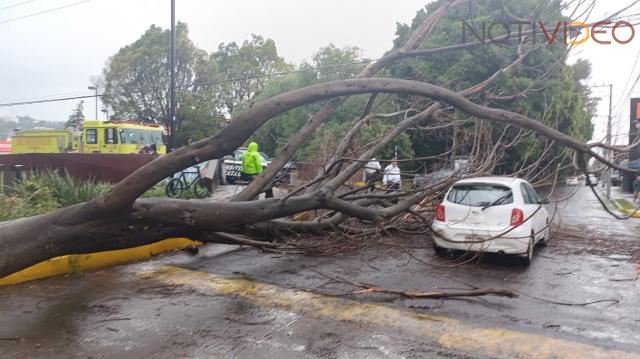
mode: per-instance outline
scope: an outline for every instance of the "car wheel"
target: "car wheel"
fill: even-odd
[[[527,251],[522,260],[523,265],[527,267],[531,265],[533,258],[534,249],[535,245],[535,237],[534,233],[531,233],[528,246]]]
[[[445,248],[438,246],[434,241],[433,245],[434,251],[438,256],[444,256],[447,254],[448,250]]]

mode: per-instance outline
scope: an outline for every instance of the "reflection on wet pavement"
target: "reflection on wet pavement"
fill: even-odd
[[[476,328],[503,328],[509,333],[554,339],[560,342],[640,353],[640,293],[638,275],[640,268],[640,219],[617,221],[607,216],[589,192],[581,189],[575,196],[559,205],[558,231],[548,247],[539,249],[530,268],[524,268],[508,258],[484,256],[481,261],[460,265],[451,259],[435,257],[427,238],[390,238],[357,254],[327,257],[311,257],[262,253],[254,249],[220,245],[206,246],[196,258],[179,252],[148,262],[0,288],[0,352],[2,357],[120,357],[124,358],[157,357],[163,358],[186,357],[324,358],[345,357],[501,357],[495,353],[452,346],[419,332],[442,324],[422,323],[425,327],[411,329],[414,324],[390,321],[384,315],[365,320],[339,320],[312,306],[301,307],[297,298],[308,289],[331,296],[326,299],[335,313],[342,313],[352,307],[331,302],[335,295],[344,295],[354,289],[343,284],[330,283],[317,272],[329,273],[377,285],[408,290],[463,290],[471,287],[512,289],[522,295],[516,299],[489,297],[448,300],[411,300],[380,294],[343,297],[374,305],[380,305],[396,313],[433,316]],[[248,296],[221,293],[208,287],[217,277],[241,279],[282,289],[288,296],[257,301]],[[184,282],[159,279],[150,274],[170,264],[201,276],[198,281]],[[535,348],[521,357],[541,357]],[[248,284],[243,293],[250,293],[252,286]]]

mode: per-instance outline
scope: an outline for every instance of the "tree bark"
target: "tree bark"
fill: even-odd
[[[470,115],[496,122],[510,124],[536,132],[580,153],[589,155],[615,168],[620,167],[607,162],[603,157],[592,151],[592,147],[574,140],[570,137],[525,116],[504,110],[488,108],[474,103],[459,94],[435,85],[413,81],[392,79],[356,79],[319,84],[280,95],[255,106],[241,115],[227,127],[216,135],[177,150],[142,167],[119,183],[107,194],[90,202],[62,209],[49,214],[0,223],[0,277],[47,259],[62,255],[131,247],[178,235],[195,236],[202,232],[238,232],[249,225],[287,216],[312,209],[332,209],[349,216],[373,221],[400,213],[407,208],[407,204],[420,202],[419,193],[393,207],[380,210],[369,208],[333,197],[332,191],[320,190],[316,192],[290,198],[285,201],[273,199],[250,202],[227,203],[157,199],[135,199],[159,181],[178,171],[205,160],[217,158],[239,146],[259,127],[274,116],[296,107],[335,97],[377,92],[424,96],[447,103]]]

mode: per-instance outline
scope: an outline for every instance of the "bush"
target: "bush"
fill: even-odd
[[[141,197],[142,198],[149,198],[166,197],[166,191],[165,193],[166,185],[167,181],[165,180],[155,185],[146,191]]]
[[[108,183],[92,181],[84,181],[73,178],[67,173],[60,175],[55,172],[49,172],[37,177],[32,177],[17,183],[8,189],[6,194],[0,194],[0,221],[4,221],[47,213],[59,208],[66,207],[76,204],[89,201],[109,191],[112,186]]]
[[[47,187],[51,189],[60,207],[65,207],[80,203],[86,202],[96,198],[107,192],[111,189],[111,184],[92,180],[85,181],[74,178],[65,171],[65,175],[61,175],[56,172],[47,172],[41,177]]]
[[[8,190],[9,194],[0,194],[0,221],[4,221],[47,213],[59,208],[59,204],[53,192],[41,178],[32,178],[18,183],[13,187]]]

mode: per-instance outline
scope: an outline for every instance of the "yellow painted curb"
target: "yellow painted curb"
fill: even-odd
[[[445,348],[473,356],[503,358],[598,358],[635,359],[640,358],[640,354],[557,338],[497,327],[480,327],[452,318],[402,310],[375,303],[365,303],[350,299],[327,296],[311,292],[281,287],[244,278],[227,277],[211,273],[202,272],[171,266],[163,266],[139,273],[140,277],[166,284],[186,286],[204,294],[233,296],[242,298],[256,305],[277,308],[322,319],[360,323],[365,327],[369,325],[385,328],[392,328],[433,341]]]
[[[85,270],[94,269],[148,259],[155,255],[175,250],[198,246],[202,243],[185,238],[170,238],[152,244],[126,249],[57,257],[37,264],[25,269],[0,279],[0,286],[14,284],[61,275],[75,273]]]
[[[637,210],[625,210],[626,214],[632,217],[636,218],[640,218],[640,210],[636,211]]]

